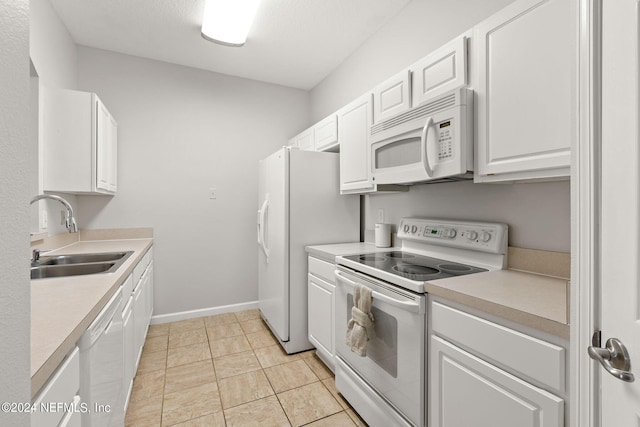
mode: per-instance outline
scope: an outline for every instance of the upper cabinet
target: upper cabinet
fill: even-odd
[[[410,67],[412,71],[412,100],[413,106],[417,106],[442,94],[448,91],[464,86],[468,85],[467,70],[467,37],[463,35],[449,42],[427,56]]]
[[[115,194],[117,187],[117,123],[108,110],[95,93],[91,93],[61,89],[49,89],[45,92],[43,161],[44,191],[80,194]]]
[[[340,190],[341,194],[363,193],[376,191],[376,187],[371,181],[370,166],[369,134],[372,122],[372,93],[367,93],[341,109],[338,113],[338,124],[340,147]]]
[[[576,14],[573,0],[519,0],[474,27],[472,70],[473,89],[476,95],[476,163],[475,182],[547,179],[569,176],[571,142],[575,132],[576,114],[575,90],[577,53]]]
[[[313,138],[315,151],[336,151],[338,148],[338,127],[336,114],[332,114],[319,122],[313,126],[314,137]]]
[[[373,91],[373,113],[374,123],[378,123],[400,113],[411,109],[411,70],[404,70],[377,86]]]
[[[297,147],[302,150],[323,151],[337,151],[339,147],[338,143],[337,114],[332,114],[289,140],[289,146]]]

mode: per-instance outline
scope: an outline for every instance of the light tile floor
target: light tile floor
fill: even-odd
[[[185,427],[234,426],[305,426],[316,427],[367,426],[336,390],[333,374],[312,351],[291,355],[286,354],[261,319],[257,310],[239,312],[150,326],[134,384],[126,418],[126,425],[138,427],[180,426]]]

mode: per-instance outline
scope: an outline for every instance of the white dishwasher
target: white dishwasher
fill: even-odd
[[[80,351],[80,395],[87,407],[87,412],[82,414],[82,427],[97,427],[120,426],[124,425],[124,416],[121,404],[124,373],[123,328],[121,312],[122,294],[121,287],[109,301],[81,338],[78,344]]]

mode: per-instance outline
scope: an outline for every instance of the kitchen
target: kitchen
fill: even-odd
[[[257,281],[257,267],[248,268],[244,253],[255,254],[255,214],[257,195],[257,167],[252,167],[291,137],[411,63],[417,60],[507,5],[508,1],[466,5],[462,15],[455,4],[412,1],[339,68],[310,91],[272,85],[76,45],[47,1],[31,3],[31,56],[41,80],[50,84],[98,93],[119,122],[119,188],[117,198],[81,196],[71,202],[77,207],[80,228],[121,228],[154,226],[156,272],[154,313],[165,320],[181,320],[175,313],[207,314],[206,309],[246,304],[257,300],[257,288],[245,285]],[[571,252],[570,186],[567,180],[558,182],[509,185],[474,184],[467,182],[412,187],[408,193],[365,196],[364,201],[365,240],[372,241],[373,226],[378,220],[378,212],[384,209],[384,222],[397,224],[403,216],[466,218],[509,223],[511,246],[562,252]],[[205,279],[197,271],[214,260],[218,265]],[[210,188],[215,189],[217,199],[210,199]],[[14,215],[2,222],[16,224]],[[50,219],[56,217],[57,207],[51,209]],[[387,43],[399,36],[403,43]],[[35,193],[25,189],[25,199]]]

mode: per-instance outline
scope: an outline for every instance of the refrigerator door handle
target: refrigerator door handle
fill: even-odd
[[[258,231],[258,242],[261,246],[266,258],[267,263],[269,256],[269,251],[266,245],[265,238],[265,230],[264,232],[265,224],[265,220],[269,206],[268,194],[266,196],[262,206],[259,212]]]

